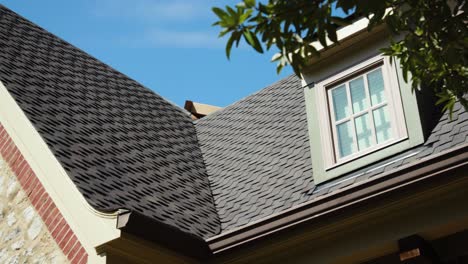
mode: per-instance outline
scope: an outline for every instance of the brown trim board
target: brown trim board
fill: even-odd
[[[460,146],[400,167],[399,169],[385,173],[378,177],[344,189],[303,204],[291,209],[258,221],[238,229],[207,239],[210,249],[216,254],[241,245],[250,241],[265,237],[272,234],[313,219],[317,219],[325,216],[330,213],[364,201],[402,188],[427,179],[432,178],[448,171],[468,165],[468,143]]]

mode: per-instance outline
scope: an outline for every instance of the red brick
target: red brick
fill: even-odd
[[[1,153],[4,159],[8,162],[7,160],[11,155],[14,150],[14,146],[13,142],[9,139],[8,138],[7,142],[1,150]]]
[[[58,209],[50,196],[46,191],[31,168],[10,137],[2,125],[0,123],[0,153],[15,174],[23,189],[36,209],[36,210],[43,220],[53,238],[60,247],[64,253],[72,263],[87,263],[88,255],[64,218]]]
[[[67,256],[70,261],[73,260],[73,259],[78,252],[82,247],[78,240],[77,241],[77,242],[72,248],[69,252]]]
[[[7,135],[2,141],[0,147],[0,153],[2,156],[5,155],[7,149],[11,146],[12,142],[10,138]]]
[[[26,193],[28,197],[30,196],[33,189],[37,183],[38,182],[36,177],[35,176],[33,172],[32,171],[30,175],[29,175],[27,180],[24,186],[23,185],[23,189]]]
[[[19,181],[23,187],[24,189],[24,186],[30,178],[32,173],[32,171],[28,164],[27,167],[26,165],[20,175],[17,175],[17,177]]]
[[[24,182],[25,184],[32,180],[33,179],[37,178],[36,177],[33,171],[31,169],[29,170],[24,172],[25,176],[22,176],[25,178],[25,182]]]
[[[55,205],[50,197],[51,196],[47,196],[44,202],[40,208],[37,211],[43,220],[47,219],[46,218],[47,213],[49,213]]]
[[[36,185],[31,194],[29,198],[31,202],[36,209],[37,211],[37,205],[41,197],[45,192],[45,190],[40,183]]]
[[[78,264],[84,264],[88,263],[88,255],[86,254],[79,260]]]
[[[51,234],[53,230],[55,230],[63,218],[61,214],[50,215],[49,219],[51,219],[49,224],[47,226]],[[50,220],[45,220],[48,221]]]
[[[51,234],[54,239],[57,239],[58,235],[62,230],[64,228],[69,228],[68,225],[62,216],[60,216],[59,222],[57,224],[53,229],[52,231],[51,229]]]
[[[4,141],[7,141],[5,140],[9,137],[7,133],[4,129],[0,129],[0,147]]]
[[[57,237],[57,239],[56,241],[61,249],[63,249],[72,236],[74,235],[73,232],[70,228],[64,228]]]
[[[22,166],[20,167],[17,175],[18,179],[20,179],[24,177],[30,170],[31,172],[31,169],[27,161],[25,159],[24,162]]]
[[[15,175],[17,175],[19,174],[18,170],[20,166],[21,166],[24,161],[24,159],[20,152],[17,158],[13,162],[10,167],[12,171],[13,171]]]
[[[68,244],[67,242],[64,248],[62,248],[63,253],[68,256],[71,251],[75,245],[78,240],[77,240],[76,236],[73,235],[73,236],[69,238],[71,239],[68,239]]]
[[[82,246],[77,253],[75,255],[71,261],[72,264],[76,264],[80,263],[81,260],[87,256],[86,252]]]
[[[46,203],[49,201],[49,196],[47,192],[45,190],[44,192],[38,200],[35,206],[37,212],[40,212],[40,210],[44,205]]]
[[[54,227],[55,226],[52,226],[54,223],[57,224],[57,222],[53,222],[56,220],[57,216],[61,216],[58,209],[54,206],[50,208],[49,212],[45,212],[47,213],[45,214],[43,220],[45,223],[49,228],[50,229]]]
[[[22,173],[28,165],[26,160],[23,158],[22,157],[21,161],[16,168],[16,170],[14,170],[15,175],[17,176],[18,180],[23,176],[23,173]]]
[[[3,155],[3,150],[8,143],[9,145],[8,141],[9,142],[8,138],[5,135],[4,138],[0,138],[0,155],[4,156]]]
[[[10,163],[10,168],[14,168],[16,165],[17,167],[17,165],[19,161],[22,157],[22,156],[19,150],[16,150],[10,160],[9,165]],[[12,170],[14,173],[13,169]]]
[[[10,165],[10,167],[12,166],[14,162],[21,154],[14,144],[11,144],[12,147],[7,151],[9,151],[6,156],[7,157],[4,157],[6,162]]]

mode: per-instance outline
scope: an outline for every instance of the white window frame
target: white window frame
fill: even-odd
[[[323,145],[322,154],[325,170],[331,169],[399,142],[408,138],[402,103],[397,75],[395,67],[395,63],[391,64],[389,58],[378,55],[362,62],[321,81],[315,85],[317,96],[317,100],[316,104],[318,116],[321,141]],[[358,151],[342,158],[339,157],[338,142],[334,143],[334,135],[336,135],[333,112],[333,105],[330,100],[330,90],[342,83],[348,82],[379,67],[382,67],[382,72],[384,83],[384,90],[389,113],[392,131],[392,138],[382,143],[374,145],[361,151]],[[378,106],[372,106],[369,104],[369,108],[378,108]],[[372,114],[369,119],[373,121]],[[352,116],[356,116],[360,114],[352,114]],[[352,112],[352,102],[350,106]],[[369,94],[367,99],[370,100]],[[366,88],[366,94],[368,93]],[[356,133],[354,129],[353,133]]]

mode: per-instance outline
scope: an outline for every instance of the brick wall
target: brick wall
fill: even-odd
[[[51,262],[60,263],[68,262],[73,263],[87,263],[87,254],[61,213],[34,173],[1,124],[0,125],[0,263],[47,263]]]

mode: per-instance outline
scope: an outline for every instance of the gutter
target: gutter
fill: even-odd
[[[183,254],[183,255],[197,259],[205,259],[211,256],[211,251],[204,240],[194,235],[180,230],[176,228],[153,219],[133,211],[126,211],[121,213],[117,217],[117,222],[116,227],[121,230],[121,231],[158,244],[163,245],[172,250]]]
[[[123,232],[164,246],[169,249],[200,261],[206,261],[215,256],[236,248],[293,228],[300,228],[302,224],[311,223],[315,221],[323,221],[333,213],[380,198],[386,194],[393,194],[398,191],[404,191],[404,187],[412,187],[418,184],[427,184],[439,180],[450,180],[460,175],[452,172],[459,170],[463,172],[468,171],[468,143],[422,159],[376,177],[320,197],[292,208],[248,224],[233,230],[205,239],[199,237],[145,216],[133,211],[119,211],[117,218],[117,228]],[[460,177],[468,177],[467,173]]]
[[[270,216],[251,223],[247,225],[221,234],[207,239],[206,242],[214,255],[273,234],[309,221],[322,219],[328,215],[334,212],[388,193],[394,192],[404,187],[418,183],[422,183],[448,172],[457,169],[466,169],[468,164],[468,144],[462,145],[403,166],[396,170],[390,171],[381,175],[358,184],[347,187],[335,192],[297,206],[285,211]]]

